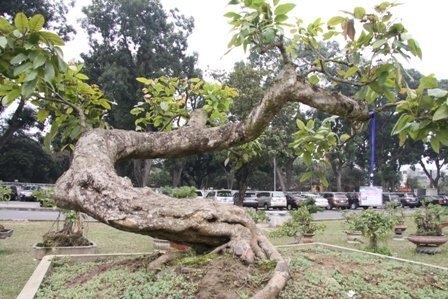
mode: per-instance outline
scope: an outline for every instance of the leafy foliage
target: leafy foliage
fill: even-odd
[[[0,201],[8,201],[10,197],[8,196],[11,194],[12,190],[9,188],[3,185],[3,183],[0,179]]]
[[[140,102],[131,110],[131,114],[138,116],[136,123],[137,129],[141,130],[150,125],[161,130],[169,131],[189,123],[191,111],[197,108],[201,108],[206,111],[208,117],[207,121],[209,126],[223,125],[227,120],[227,113],[231,106],[233,98],[237,96],[237,92],[233,88],[216,84],[207,83],[200,79],[196,78],[189,79],[169,78],[164,76],[156,79],[138,78],[137,80],[146,85],[143,89],[145,102]]]
[[[360,231],[365,238],[366,236],[369,240],[369,244],[366,249],[373,252],[391,255],[390,250],[387,250],[387,247],[380,247],[380,241],[386,242],[387,239],[391,233],[395,223],[393,217],[389,214],[384,212],[376,211],[371,208],[363,211],[358,215],[352,218],[352,226],[356,231]]]
[[[413,215],[417,228],[416,234],[426,236],[438,236],[443,235],[441,226],[442,222],[442,218],[444,215],[448,215],[448,211],[447,208],[439,205],[435,205],[431,203],[427,202],[422,203],[423,208],[416,211]]]
[[[246,213],[250,216],[255,223],[262,223],[269,222],[269,217],[266,212],[265,210],[254,209],[252,208],[248,208],[247,210],[246,208]]]
[[[291,218],[286,221],[277,229],[271,232],[271,237],[280,237],[284,236],[293,237],[297,237],[304,234],[315,234],[313,233],[324,231],[326,227],[324,224],[320,223],[313,222],[313,218],[307,206],[302,206],[297,209],[291,212]]]
[[[0,18],[0,74],[0,95],[3,105],[9,105],[18,98],[23,99],[37,107],[37,120],[42,121],[51,116],[53,120],[46,142],[48,147],[50,142],[57,134],[62,132],[61,137],[67,145],[73,147],[73,143],[85,129],[104,125],[102,117],[106,111],[110,109],[110,105],[97,86],[91,86],[84,82],[89,78],[81,72],[82,66],[70,66],[64,61],[61,47],[65,42],[55,33],[43,30],[45,21],[43,16],[38,14],[28,18],[24,13],[17,13],[11,25],[6,18]]]

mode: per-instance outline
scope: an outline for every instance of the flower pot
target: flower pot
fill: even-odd
[[[361,242],[362,238],[362,233],[358,231],[346,231],[347,239],[347,243],[357,244],[359,243],[363,243]]]
[[[448,242],[448,237],[444,236],[445,235],[439,236],[426,236],[416,235],[412,235],[407,237],[407,241],[408,240],[413,243],[416,244],[416,252],[418,253],[433,254],[440,253],[441,251],[440,246]]]
[[[170,247],[174,249],[182,251],[186,251],[192,249],[189,246],[182,244],[174,242],[170,242]]]
[[[407,229],[407,225],[401,224],[396,224],[394,228],[394,239],[397,240],[403,240],[403,234],[406,229]]]
[[[46,255],[62,255],[85,254],[95,254],[97,246],[94,242],[90,242],[90,245],[84,246],[77,246],[57,247],[59,246],[51,247],[41,247],[36,244],[33,245],[32,250],[33,256],[36,260],[40,260]]]
[[[6,238],[11,236],[13,232],[13,229],[4,229],[0,230],[0,239],[6,239]]]
[[[167,240],[155,238],[153,238],[154,248],[156,250],[162,251],[166,251],[170,250],[170,242]]]
[[[312,233],[303,233],[301,237],[300,243],[304,243],[307,244],[309,243],[313,243],[313,236],[316,234]]]

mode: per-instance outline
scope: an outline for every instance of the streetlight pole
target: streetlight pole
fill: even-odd
[[[274,190],[272,191],[276,191],[276,159],[274,155],[273,162],[274,168],[273,166],[274,172],[274,176],[273,174],[274,179],[273,186]]]

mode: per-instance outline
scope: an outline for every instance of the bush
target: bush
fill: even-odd
[[[368,251],[381,254],[391,255],[391,252],[387,245],[387,239],[392,232],[395,224],[395,219],[389,213],[379,212],[370,208],[365,210],[358,216],[354,218],[354,226],[355,230],[360,231],[364,237],[369,238],[369,246],[364,250]],[[381,240],[385,244],[384,248],[379,246]]]
[[[160,192],[171,197],[178,198],[193,198],[197,196],[196,193],[196,189],[195,187],[185,186],[173,188],[168,186],[166,186],[160,188]]]
[[[248,208],[250,209],[246,209],[246,213],[252,218],[255,223],[269,222],[269,218],[265,210],[257,210],[253,208]]]

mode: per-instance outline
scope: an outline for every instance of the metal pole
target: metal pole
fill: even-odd
[[[273,159],[274,169],[274,181],[273,186],[275,192],[276,190],[276,160],[275,155]]]

